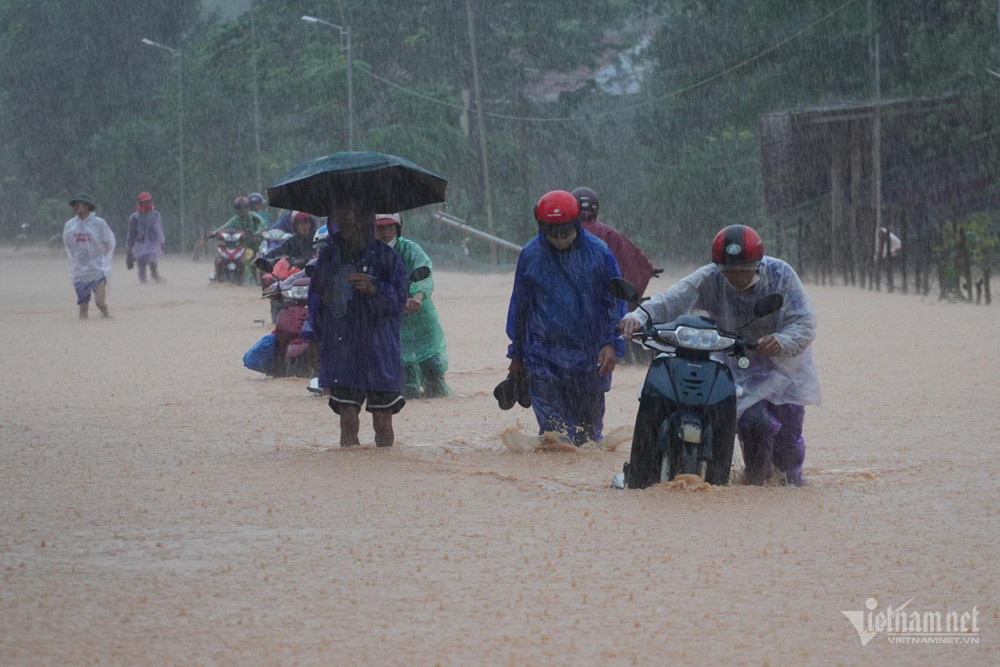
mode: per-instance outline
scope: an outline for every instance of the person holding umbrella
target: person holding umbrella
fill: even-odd
[[[327,245],[321,249],[313,272],[309,297],[309,323],[313,337],[321,342],[319,385],[329,397],[329,406],[340,418],[340,446],[347,447],[359,445],[360,409],[365,404],[372,417],[377,447],[388,447],[394,444],[393,416],[406,404],[402,392],[402,370],[400,346],[400,319],[407,301],[408,287],[404,265],[394,250],[375,238],[375,211],[356,197],[337,202],[330,217],[340,228],[328,237]]]
[[[283,180],[267,189],[268,202],[274,206],[328,217],[328,237],[314,266],[309,296],[309,335],[322,344],[318,384],[329,397],[330,408],[340,416],[341,446],[358,446],[359,417],[362,404],[373,416],[376,446],[385,447],[394,444],[393,415],[403,408],[400,321],[408,296],[408,279],[403,262],[392,248],[375,238],[375,211],[394,213],[445,200],[446,180],[400,157],[371,152],[341,152],[307,161],[293,168]]]

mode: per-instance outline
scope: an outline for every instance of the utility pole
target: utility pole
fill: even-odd
[[[263,185],[261,159],[260,126],[258,79],[257,47],[255,21],[254,1],[251,0],[250,7],[251,49],[251,68],[254,136],[255,146],[255,190],[263,190]]]
[[[302,15],[301,20],[305,22],[322,24],[338,30],[341,38],[340,49],[346,54],[347,64],[347,74],[346,72],[348,95],[348,151],[353,151],[354,127],[353,94],[353,80],[352,76],[353,64],[351,30],[349,26],[342,26],[308,15]]]
[[[186,236],[185,193],[184,158],[183,111],[183,85],[182,52],[179,46],[175,49],[143,37],[140,41],[145,45],[170,52],[176,62],[178,74],[178,155],[180,199],[180,249],[183,254],[186,250],[185,242]]]
[[[490,234],[495,234],[490,184],[486,133],[485,129],[479,76],[473,12],[470,0],[466,0],[466,5],[472,69],[473,73],[473,81],[481,159],[483,183],[487,218],[487,227]],[[496,264],[498,259],[495,247],[491,247],[491,263]]]
[[[874,199],[876,223],[876,239],[883,227],[882,204],[882,172],[881,141],[881,118],[880,109],[881,87],[880,54],[880,34],[874,30],[874,19],[872,9],[872,0],[868,0],[868,7],[869,29],[873,37],[874,75],[874,112],[872,134],[872,158],[874,173]],[[873,270],[878,271],[879,263],[875,261]],[[875,279],[880,281],[879,276]]]
[[[348,108],[348,151],[353,151],[354,146],[353,142],[354,136],[354,114],[352,72],[353,68],[352,61],[352,37],[349,25],[344,27],[344,39],[346,46],[347,68]]]
[[[185,188],[184,163],[183,99],[183,84],[182,53],[179,47],[177,53],[178,85],[178,141],[179,163],[180,198],[180,246],[182,254],[186,252]]]

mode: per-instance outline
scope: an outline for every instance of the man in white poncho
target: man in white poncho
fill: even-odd
[[[115,248],[116,241],[115,236],[105,220],[95,215],[96,205],[88,194],[80,194],[68,202],[77,214],[64,225],[63,242],[71,263],[71,276],[77,296],[80,319],[87,319],[91,294],[94,294],[95,302],[103,317],[109,317],[109,311],[105,300],[107,280],[111,272],[111,258]]]
[[[751,365],[742,370],[728,356],[723,359],[732,370],[738,387],[737,411],[738,417],[737,431],[743,455],[747,482],[758,485],[773,476],[775,468],[782,472],[787,483],[801,485],[805,446],[802,434],[805,406],[820,403],[819,383],[809,346],[815,337],[815,315],[811,302],[794,270],[785,261],[764,255],[762,241],[754,229],[741,225],[731,225],[718,233],[713,242],[712,263],[699,269],[644,304],[655,322],[669,322],[684,314],[700,310],[715,319],[720,328],[734,332],[753,318],[753,305],[764,296],[777,293],[783,295],[784,303],[779,311],[755,321],[742,331],[744,338],[758,343],[757,350],[750,354]],[[637,309],[622,319],[618,329],[628,336],[646,323],[647,315]]]

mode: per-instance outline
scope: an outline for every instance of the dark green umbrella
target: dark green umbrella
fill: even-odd
[[[341,152],[310,160],[295,167],[279,182],[267,189],[269,206],[307,212],[317,216],[328,216],[335,201],[358,198],[377,213],[394,213],[434,203],[444,202],[447,183],[445,179],[405,159],[391,155],[373,152]]]

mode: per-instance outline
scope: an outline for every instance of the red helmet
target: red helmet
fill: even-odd
[[[142,202],[152,201],[153,199],[152,195],[147,192],[141,192],[137,197],[137,201],[141,203]]]
[[[250,203],[247,197],[241,196],[234,199],[234,205],[236,209],[245,208],[250,209]]]
[[[712,262],[716,264],[731,265],[759,261],[763,258],[764,252],[762,240],[755,230],[747,226],[737,224],[728,226],[717,233],[713,241],[712,248]]]
[[[542,224],[559,225],[574,222],[579,214],[579,205],[575,197],[569,192],[562,190],[556,190],[547,193],[540,198],[534,209],[535,220]]]

